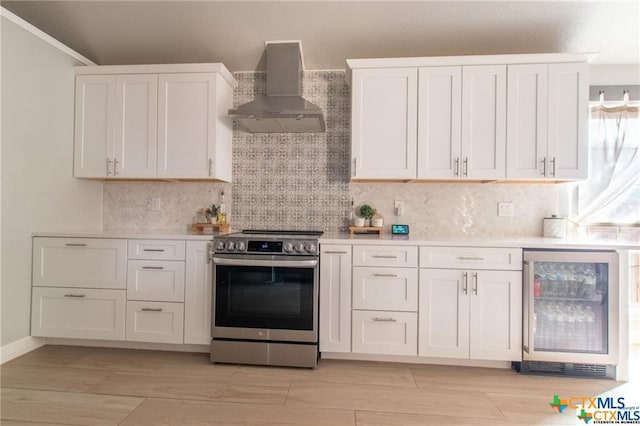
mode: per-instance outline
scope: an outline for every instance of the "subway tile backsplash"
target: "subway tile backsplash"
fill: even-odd
[[[187,231],[198,209],[212,203],[219,204],[219,191],[225,191],[230,223],[233,228],[316,229],[333,232],[346,230],[352,198],[356,207],[364,203],[372,204],[384,217],[386,226],[392,223],[409,223],[412,231],[436,237],[457,236],[483,237],[540,236],[542,232],[542,218],[551,214],[564,214],[561,200],[566,197],[566,185],[481,184],[471,183],[349,183],[350,169],[350,92],[345,80],[345,73],[340,71],[310,71],[305,73],[303,81],[303,96],[320,107],[325,114],[327,132],[322,134],[248,133],[235,126],[233,144],[233,183],[179,182],[104,182],[104,231],[125,231],[138,232],[162,230]],[[234,104],[238,105],[249,101],[265,91],[265,73],[235,73],[239,84],[234,93]],[[497,217],[497,202],[514,202],[515,217]],[[405,201],[405,214],[399,217],[393,216],[393,200]],[[161,199],[160,211],[150,210],[153,196]]]

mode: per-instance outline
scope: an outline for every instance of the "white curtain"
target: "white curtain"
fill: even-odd
[[[640,108],[626,104],[613,107],[606,107],[602,103],[591,107],[590,127],[589,131],[590,157],[590,178],[578,185],[578,215],[574,219],[577,223],[585,224],[597,222],[612,222],[616,218],[608,219],[606,213],[610,213],[611,207],[618,202],[620,196],[640,183]],[[634,210],[638,207],[632,204],[625,207]],[[623,207],[621,214],[625,215]],[[635,215],[632,210],[631,216]]]

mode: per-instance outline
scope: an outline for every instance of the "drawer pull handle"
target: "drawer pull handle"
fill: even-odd
[[[393,318],[384,318],[374,317],[373,320],[375,322],[397,322],[397,320]]]
[[[348,252],[344,251],[326,251],[321,254],[348,254]]]
[[[482,257],[470,256],[460,256],[459,255],[458,260],[475,260],[479,261],[486,260]]]
[[[68,247],[85,247],[88,245],[85,243],[66,243],[68,244],[64,244]]]
[[[65,294],[64,297],[73,298],[83,298],[86,296],[83,294]]]
[[[395,274],[384,274],[376,273],[372,275],[375,277],[397,277],[397,275]]]
[[[148,252],[163,252],[166,250],[162,249],[143,249],[143,251]]]
[[[399,257],[396,255],[374,255],[371,257],[375,258],[384,259],[396,259]]]
[[[142,308],[141,310],[143,311],[152,312],[162,312],[162,308]]]
[[[143,266],[142,269],[149,270],[162,270],[165,268],[161,266]]]

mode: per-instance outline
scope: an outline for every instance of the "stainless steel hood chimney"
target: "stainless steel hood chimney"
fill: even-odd
[[[256,133],[260,132],[271,133],[281,132],[302,133],[312,133],[325,132],[325,124],[322,112],[319,107],[301,97],[302,89],[302,60],[300,42],[266,42],[266,96],[261,96],[250,102],[229,110],[229,115],[239,122],[243,128],[250,132]]]

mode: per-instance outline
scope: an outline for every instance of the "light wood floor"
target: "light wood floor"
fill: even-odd
[[[45,346],[1,366],[1,422],[3,426],[31,424],[98,425],[279,425],[375,426],[392,425],[412,426],[433,425],[576,425],[575,410],[566,409],[561,415],[548,406],[556,393],[561,397],[606,395],[623,396],[628,400],[640,397],[640,382],[621,383],[609,380],[523,375],[507,370],[478,368],[322,360],[316,370],[286,368],[215,365],[209,363],[207,354],[201,354],[58,346]]]

